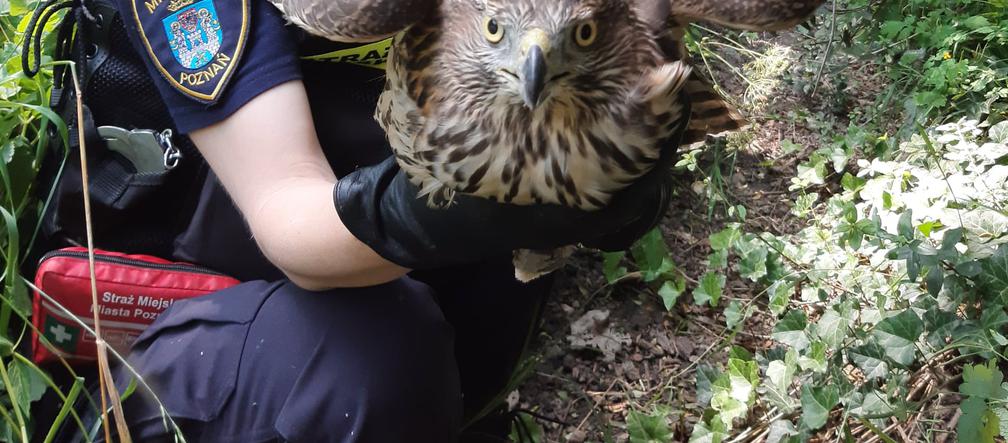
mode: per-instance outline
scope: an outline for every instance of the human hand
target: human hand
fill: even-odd
[[[339,181],[334,188],[334,201],[342,222],[359,239],[387,260],[410,269],[427,269],[477,261],[490,257],[503,255],[517,249],[547,250],[574,244],[580,244],[609,251],[625,249],[657,224],[667,209],[671,191],[669,162],[675,147],[670,147],[651,171],[617,194],[608,206],[595,212],[549,204],[523,206],[496,202],[479,197],[457,194],[452,205],[444,208],[430,208],[424,198],[418,198],[419,188],[411,182],[392,157],[377,165],[359,169]]]

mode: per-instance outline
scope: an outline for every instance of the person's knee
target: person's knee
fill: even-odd
[[[291,441],[323,441],[327,435],[353,436],[349,441],[452,441],[461,424],[461,398],[451,330],[434,301],[428,287],[407,278],[384,285],[370,288],[311,293],[292,286],[282,288],[264,304],[264,311],[250,329],[246,346],[260,346],[280,326],[279,320],[288,325],[289,340],[298,343],[290,351],[302,354],[303,366],[298,367],[276,423],[278,432]],[[271,360],[275,365],[288,359],[272,355]],[[289,361],[297,361],[297,356],[288,354]],[[278,364],[275,371],[284,372]]]
[[[434,302],[428,287],[406,278],[383,286],[312,293],[290,284],[246,284],[206,298],[178,304],[146,334],[132,357],[141,373],[155,387],[169,414],[179,420],[191,420],[199,425],[190,441],[219,441],[244,437],[265,438],[274,434],[288,441],[384,442],[389,441],[453,442],[461,423],[461,397],[451,329]],[[135,420],[160,423],[160,407],[137,396],[131,404]]]

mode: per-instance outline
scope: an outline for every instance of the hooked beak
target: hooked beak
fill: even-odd
[[[539,104],[546,81],[547,75],[546,53],[549,49],[549,42],[546,33],[538,28],[527,33],[522,40],[522,54],[524,58],[521,71],[522,75],[522,97],[525,104],[529,109],[533,109]]]

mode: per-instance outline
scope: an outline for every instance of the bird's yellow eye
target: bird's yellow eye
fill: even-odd
[[[483,30],[485,38],[492,43],[498,43],[503,39],[504,33],[504,28],[495,18],[485,17],[483,23]]]
[[[598,30],[596,21],[592,20],[588,20],[579,24],[575,29],[574,34],[574,38],[577,44],[582,47],[589,46],[596,41]]]

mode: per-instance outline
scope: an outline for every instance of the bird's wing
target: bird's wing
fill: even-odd
[[[275,6],[294,24],[309,32],[332,40],[346,42],[358,42],[375,41],[394,35],[425,17],[431,10],[438,0],[268,0]]]
[[[682,145],[686,146],[704,141],[708,135],[717,135],[742,129],[751,123],[730,103],[722,95],[715,91],[711,81],[706,78],[697,69],[693,69],[688,80],[683,88],[691,100],[691,114],[689,126],[683,137]],[[659,44],[667,60],[689,62],[689,55],[684,43],[685,31],[685,23],[678,18],[669,19],[662,33],[658,36]]]
[[[805,21],[825,0],[665,0],[670,2],[670,12],[673,16],[686,18],[693,20],[712,22],[732,28],[759,31],[780,30],[792,27]]]

